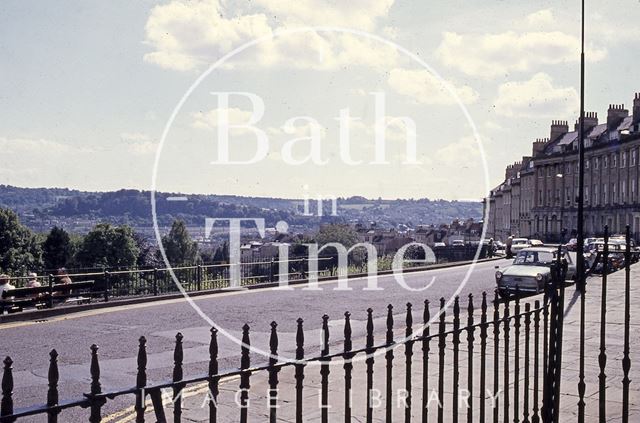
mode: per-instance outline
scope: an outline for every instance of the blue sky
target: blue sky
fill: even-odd
[[[307,26],[337,26],[365,31],[388,39],[418,55],[445,79],[461,97],[478,129],[487,158],[490,187],[501,180],[504,166],[529,153],[533,139],[548,136],[551,119],[575,121],[577,111],[579,1],[453,1],[442,2],[375,0],[340,2],[265,0],[120,1],[96,2],[70,1],[45,2],[4,0],[0,5],[0,169],[0,183],[28,186],[58,186],[102,190],[150,187],[155,155],[164,126],[178,100],[205,69],[230,50],[267,33]],[[361,37],[317,32],[292,35],[247,51],[210,75],[186,102],[168,136],[159,161],[157,188],[161,190],[292,197],[315,193],[377,197],[481,198],[487,187],[476,141],[460,110],[433,75],[390,47]],[[597,111],[603,120],[609,103],[630,105],[634,93],[640,91],[638,69],[640,1],[620,0],[614,9],[609,1],[588,1],[587,110]],[[210,91],[245,91],[259,94],[265,103],[265,114],[258,126],[269,135],[269,157],[252,166],[211,166],[216,147],[216,99]],[[387,131],[390,165],[371,166],[374,98],[369,92],[385,92],[388,118],[407,116],[415,121],[420,165],[402,165],[406,127],[393,127]],[[282,162],[282,146],[295,135],[309,136],[309,124],[289,133],[281,125],[294,116],[312,116],[321,125],[323,165],[292,166]],[[338,160],[336,116],[345,107],[361,120],[351,128],[353,156],[363,160],[363,165],[349,166]],[[250,157],[256,141],[247,132],[235,134],[231,148],[238,157]],[[251,104],[241,99],[231,105],[241,122],[251,110]],[[303,158],[308,149],[302,141],[293,152]]]

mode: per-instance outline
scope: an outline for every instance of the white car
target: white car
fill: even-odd
[[[528,248],[532,246],[530,242],[527,238],[513,238],[512,241],[511,250],[514,254],[521,250],[525,248]]]

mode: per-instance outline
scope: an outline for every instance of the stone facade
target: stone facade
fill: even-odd
[[[567,121],[552,121],[550,138],[536,140],[532,147],[532,155],[507,167],[504,182],[492,190],[485,202],[487,237],[503,240],[510,235],[537,238],[549,241],[567,240],[576,234],[577,222],[578,167],[578,121],[570,133]],[[635,94],[632,113],[622,105],[609,105],[606,123],[599,123],[597,113],[585,113],[585,168],[584,191],[585,218],[584,227],[587,235],[600,236],[605,225],[609,225],[610,233],[622,233],[629,224],[635,238],[640,237],[640,94]]]

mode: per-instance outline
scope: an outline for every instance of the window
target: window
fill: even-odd
[[[632,203],[634,202],[636,198],[635,194],[636,188],[636,180],[632,178],[631,183],[630,202]]]
[[[565,198],[566,196],[565,200],[567,205],[570,205],[572,201],[571,198],[571,188],[567,187],[566,187]]]
[[[603,197],[603,203],[606,204],[607,204],[608,200],[607,193],[608,193],[607,189],[608,185],[607,184],[603,184],[602,189],[603,187],[603,193],[602,191]]]
[[[589,169],[590,167],[590,161],[591,160],[587,159],[585,161],[585,169]]]
[[[589,190],[590,192],[588,185],[584,190],[584,199],[585,203],[589,203]]]
[[[598,205],[598,186],[599,185],[595,184],[593,186],[593,205]]]
[[[597,158],[594,158],[594,169],[599,169],[599,160],[600,162],[599,158],[595,157]]]
[[[630,154],[631,158],[630,159],[630,166],[635,166],[636,164],[636,149],[632,149]]]
[[[617,200],[616,189],[616,185],[615,183],[611,183],[611,200],[612,204],[615,204]]]
[[[608,168],[608,156],[605,155],[603,158],[603,168]]]
[[[547,175],[548,177],[551,176],[551,166],[546,166],[547,171]]]
[[[570,163],[565,166],[565,169],[566,167],[565,172],[567,174],[571,174],[572,172],[572,164],[570,164]]]
[[[627,152],[622,152],[621,155],[621,166],[619,167],[626,167],[627,157]]]
[[[557,189],[556,190],[556,199],[555,203],[558,204],[562,203],[561,202],[561,198],[560,195],[561,193],[559,188]]]
[[[551,205],[551,190],[547,190],[547,205]]]
[[[620,202],[623,203],[625,202],[626,198],[626,181],[622,180],[620,184]]]
[[[611,167],[613,168],[617,167],[617,153],[613,153],[611,157]]]
[[[539,205],[542,206],[543,204],[543,191],[541,190],[539,190]]]

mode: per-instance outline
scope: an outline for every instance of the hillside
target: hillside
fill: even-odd
[[[294,227],[303,230],[312,228],[323,222],[365,222],[374,221],[385,227],[395,227],[400,224],[409,225],[448,223],[455,219],[481,219],[482,206],[481,202],[472,202],[420,199],[416,200],[371,200],[360,197],[338,199],[338,216],[330,216],[330,202],[324,202],[324,217],[311,217],[302,215],[304,201],[300,200],[220,195],[187,195],[187,201],[172,201],[167,198],[183,196],[177,193],[156,193],[158,218],[161,224],[169,224],[177,217],[192,225],[202,225],[206,217],[224,217],[265,218],[267,225],[272,227],[278,220],[284,220]],[[116,223],[126,223],[138,228],[148,228],[152,225],[151,200],[149,191],[123,190],[112,192],[91,192],[54,188],[22,188],[0,185],[0,207],[8,207],[18,212],[25,224],[38,231],[44,231],[54,224],[62,224],[71,231],[84,232],[100,220]],[[315,203],[311,203],[311,209],[315,209]]]

